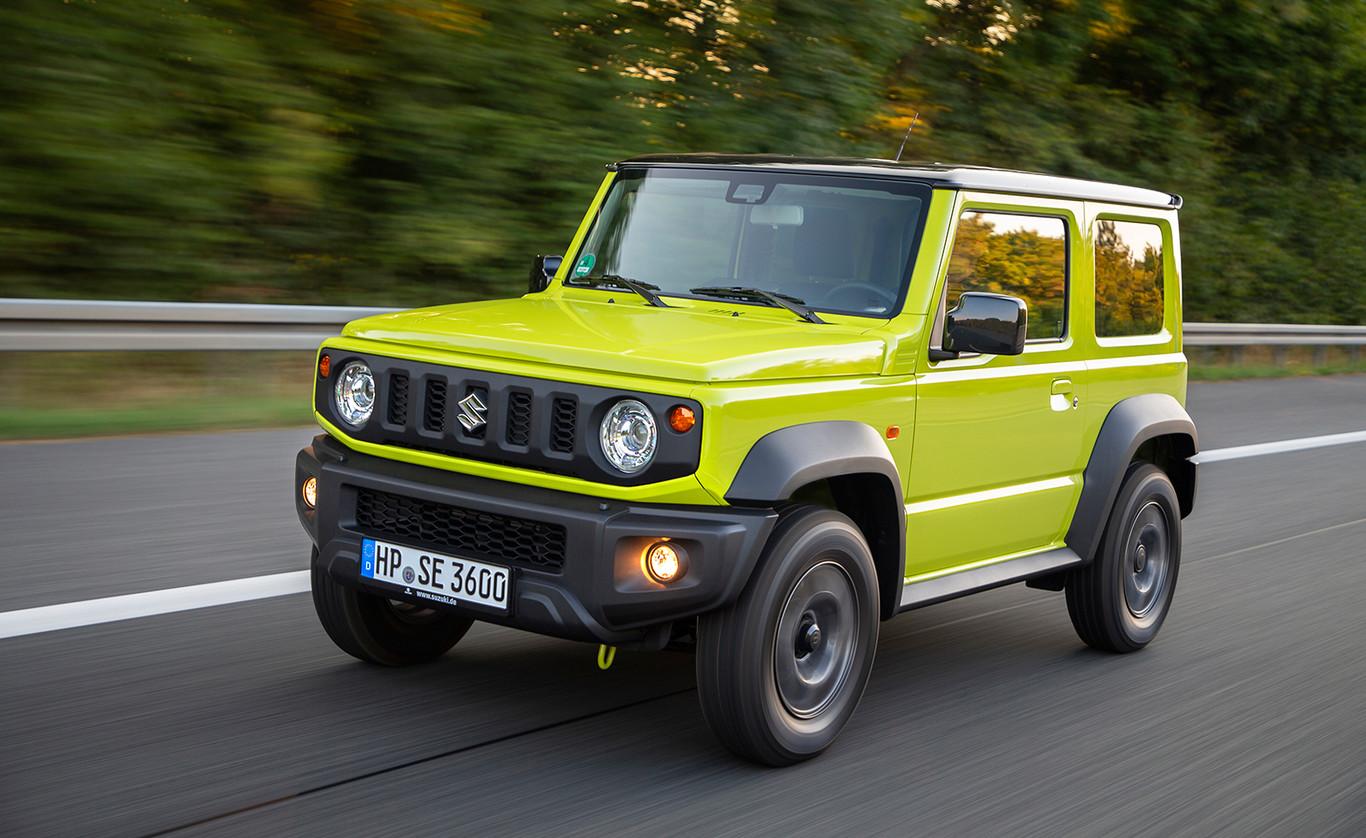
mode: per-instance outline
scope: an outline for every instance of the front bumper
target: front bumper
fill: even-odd
[[[772,509],[629,503],[513,484],[399,462],[354,452],[324,433],[296,456],[295,503],[302,523],[317,547],[317,565],[343,586],[404,600],[402,592],[360,576],[361,541],[370,537],[512,568],[509,609],[505,614],[473,604],[438,605],[424,599],[410,599],[416,604],[448,610],[481,620],[553,636],[624,646],[662,645],[671,623],[732,603],[740,594],[778,517]],[[507,522],[520,531],[555,532],[555,557],[547,561],[538,543],[530,553],[503,550],[501,544],[475,538],[483,547],[452,548],[428,542],[431,521],[398,536],[357,511],[374,496],[389,499],[391,509],[420,509],[427,518],[449,513],[451,521]],[[687,550],[687,574],[666,587],[648,578],[640,564],[644,549],[665,538]],[[316,510],[306,507],[300,487],[309,476],[317,479]]]

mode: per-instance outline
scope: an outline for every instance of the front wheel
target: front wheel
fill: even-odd
[[[878,631],[878,606],[876,572],[868,545],[859,529],[843,514],[819,507],[803,506],[786,510],[770,538],[751,581],[735,604],[699,618],[696,665],[699,693],[704,718],[718,740],[740,756],[766,765],[785,766],[820,754],[835,740],[857,707],[871,670]]]
[[[316,565],[316,549],[311,576],[313,602],[320,621],[328,635],[340,649],[363,661],[390,666],[401,666],[427,662],[443,655],[458,642],[473,624],[473,620],[359,591],[341,585]]]
[[[1130,466],[1103,532],[1100,551],[1089,565],[1072,572],[1065,589],[1070,618],[1080,638],[1091,647],[1114,652],[1131,652],[1142,648],[1155,637],[1169,610],[1177,579],[1181,552],[1180,507],[1168,476],[1153,464],[1141,463]]]

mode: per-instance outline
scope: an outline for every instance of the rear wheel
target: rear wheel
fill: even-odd
[[[1168,476],[1153,464],[1137,463],[1128,470],[1104,531],[1099,552],[1090,564],[1073,572],[1065,588],[1069,614],[1080,638],[1091,647],[1114,652],[1131,652],[1142,648],[1156,636],[1170,608],[1179,569],[1181,542],[1179,506]]]
[[[785,510],[745,591],[733,606],[699,617],[696,665],[700,700],[707,725],[724,745],[747,759],[770,765],[787,765],[818,755],[834,741],[856,709],[871,670],[878,630],[877,583],[871,553],[859,529],[846,516],[821,507],[801,506]]]
[[[311,577],[313,602],[321,623],[329,636],[340,649],[363,661],[390,666],[401,666],[426,662],[438,658],[455,645],[472,625],[474,620],[348,588],[338,583],[316,565],[316,550]]]

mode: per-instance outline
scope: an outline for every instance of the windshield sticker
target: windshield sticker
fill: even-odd
[[[574,270],[574,277],[582,277],[587,275],[592,269],[595,263],[595,256],[592,254],[586,254],[580,258]]]
[[[741,183],[734,186],[728,201],[734,203],[742,203],[749,204],[762,203],[765,197],[765,186],[761,184],[749,183]]]

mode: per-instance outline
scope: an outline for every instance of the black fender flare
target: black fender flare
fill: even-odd
[[[739,506],[770,506],[788,500],[800,487],[825,479],[838,484],[842,479],[868,475],[886,478],[887,492],[877,491],[871,502],[859,504],[858,514],[850,515],[864,530],[876,563],[883,620],[895,614],[899,606],[905,566],[906,524],[901,475],[881,434],[869,425],[854,421],[824,421],[795,425],[773,431],[760,438],[748,452],[724,497],[728,503]]]
[[[1197,465],[1189,460],[1199,451],[1197,431],[1191,417],[1175,398],[1167,394],[1144,394],[1121,400],[1111,409],[1102,426],[1084,472],[1082,491],[1065,539],[1066,544],[1086,562],[1090,562],[1094,556],[1110,512],[1128,467],[1143,444],[1158,437],[1172,437],[1176,443],[1172,467],[1177,473],[1171,475],[1181,501],[1182,517],[1188,516],[1194,501]]]

